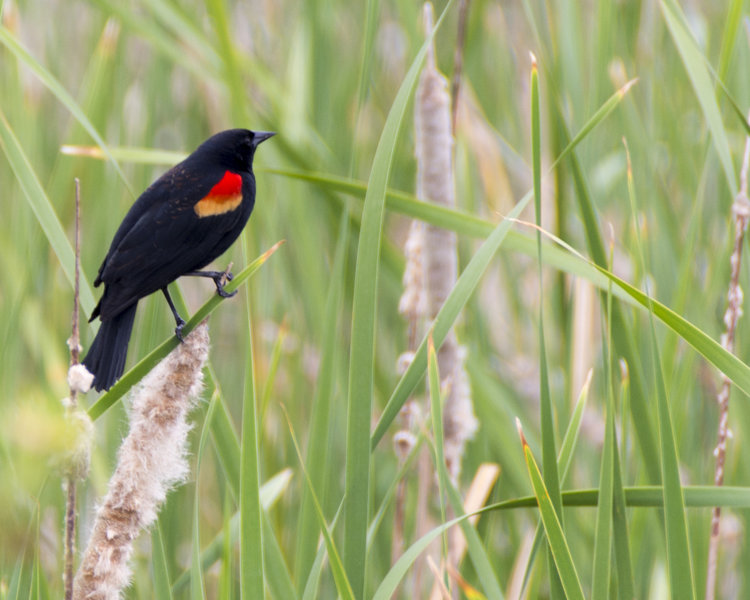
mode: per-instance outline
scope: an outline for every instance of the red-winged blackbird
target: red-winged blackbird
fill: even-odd
[[[93,386],[98,390],[109,389],[123,372],[138,300],[159,290],[163,292],[176,320],[176,335],[181,339],[181,329],[185,323],[177,312],[167,290],[168,284],[185,274],[212,278],[220,295],[229,295],[223,288],[224,272],[198,271],[222,254],[241,233],[254,207],[256,188],[252,165],[256,147],[275,133],[234,129],[221,132],[208,139],[183,161],[158,178],[133,204],[116,233],[93,285],[105,284],[104,292],[89,321],[99,316],[102,324],[82,364],[95,376]]]

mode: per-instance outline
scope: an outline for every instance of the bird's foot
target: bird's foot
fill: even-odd
[[[182,334],[182,331],[186,323],[183,319],[179,318],[177,322],[175,330],[175,334],[178,339],[181,343],[182,343],[186,342]]]
[[[232,264],[230,263],[225,271],[216,274],[213,278],[213,280],[216,286],[218,295],[224,298],[229,298],[234,296],[237,294],[237,290],[230,292],[225,291],[224,286],[233,279],[233,275],[230,271]]]
[[[233,292],[228,292],[224,290],[224,285],[223,285],[219,282],[218,281],[216,285],[217,289],[217,294],[222,297],[225,298],[229,298],[234,296],[237,294],[237,290],[231,291]]]

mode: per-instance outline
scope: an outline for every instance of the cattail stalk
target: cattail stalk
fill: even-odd
[[[743,293],[739,283],[742,249],[745,235],[750,217],[750,199],[748,195],[748,169],[750,161],[750,136],[746,141],[740,179],[740,189],[732,207],[735,227],[734,246],[730,260],[731,274],[728,295],[728,303],[724,318],[726,329],[721,339],[722,346],[729,352],[733,352],[737,324],[742,314]],[[728,434],[728,414],[731,382],[727,376],[722,374],[721,386],[717,398],[719,409],[718,439],[716,448],[715,485],[722,487],[724,480],[726,445]],[[713,508],[711,524],[711,533],[709,545],[705,599],[711,600],[715,597],[720,533],[721,507]]]
[[[417,192],[419,197],[436,204],[452,208],[456,206],[453,157],[454,140],[451,125],[451,101],[446,78],[437,70],[434,47],[427,52],[426,64],[421,74],[416,94],[415,114],[417,170]],[[447,390],[444,413],[445,457],[451,476],[456,480],[460,472],[462,455],[466,441],[471,438],[478,425],[473,411],[468,380],[464,368],[464,350],[459,347],[454,331],[450,330],[438,353],[438,367]],[[428,318],[434,319],[457,281],[458,272],[457,237],[455,233],[429,224],[424,225],[423,272]],[[425,3],[425,25],[428,33],[432,31],[432,6]]]
[[[453,154],[454,141],[452,129],[451,100],[446,79],[437,69],[434,48],[431,44],[418,84],[415,99],[416,158],[417,162],[417,195],[424,200],[446,207],[455,207],[455,192]],[[411,226],[405,249],[407,264],[404,276],[404,292],[398,309],[409,320],[409,358],[415,349],[420,326],[434,319],[456,283],[458,274],[457,237],[455,233],[429,224],[415,221]],[[446,392],[443,419],[445,460],[449,472],[454,481],[458,478],[465,443],[478,427],[472,407],[468,378],[464,369],[464,350],[458,344],[455,334],[451,329],[438,352],[438,367],[442,378],[441,385]],[[427,504],[435,480],[428,453],[421,453],[418,463],[417,535],[422,535],[429,527]],[[433,8],[429,2],[424,5],[425,30],[428,35],[433,31]],[[414,573],[414,594],[420,595],[422,568],[419,562]],[[395,523],[398,534],[393,537],[400,544],[402,523]],[[396,502],[403,503],[403,489],[399,489]],[[394,557],[400,550],[394,542]],[[396,515],[404,513],[397,504]]]
[[[79,600],[116,600],[129,582],[131,572],[128,563],[133,551],[133,544],[139,533],[153,523],[169,489],[186,479],[189,469],[187,458],[187,436],[191,427],[186,419],[202,387],[202,369],[208,356],[209,340],[207,324],[205,320],[144,379],[134,395],[130,412],[130,431],[119,450],[117,467],[109,483],[108,492],[97,514],[90,539],[75,580],[74,599]]]

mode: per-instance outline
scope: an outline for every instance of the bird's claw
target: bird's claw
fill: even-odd
[[[222,272],[218,278],[217,276],[214,280],[217,290],[217,294],[223,298],[229,298],[234,296],[237,294],[237,290],[230,292],[224,291],[224,286],[233,279],[233,274],[227,270],[226,272]]]
[[[184,320],[180,319],[177,323],[175,330],[175,335],[181,343],[185,343],[185,340],[182,334],[182,331],[186,323]]]

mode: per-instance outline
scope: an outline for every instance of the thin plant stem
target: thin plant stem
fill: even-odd
[[[454,55],[454,66],[451,84],[451,96],[452,100],[451,123],[452,132],[455,137],[461,78],[463,67],[463,59],[466,33],[469,4],[470,0],[459,0],[458,16],[457,37]]]
[[[740,189],[732,208],[735,226],[734,247],[730,260],[731,268],[731,276],[728,293],[728,305],[724,317],[726,329],[721,341],[724,348],[730,352],[734,351],[735,336],[737,324],[742,314],[743,293],[739,284],[742,248],[750,216],[750,200],[748,196],[748,166],[750,162],[750,136],[746,140],[742,167],[740,175]],[[728,416],[731,382],[727,376],[722,373],[722,382],[717,398],[719,409],[719,418],[717,444],[715,451],[716,461],[714,482],[716,486],[722,486],[724,482],[726,450],[726,443],[728,435]],[[718,555],[720,539],[721,506],[713,509],[711,523],[711,532],[709,545],[705,600],[713,600],[715,596],[717,577]]]
[[[70,468],[66,477],[66,492],[65,528],[64,545],[64,600],[73,600],[73,583],[75,546],[76,510],[76,469]],[[71,367],[78,364],[80,359],[79,312],[80,248],[80,180],[75,177],[75,257],[74,292],[71,334],[69,345],[71,358],[70,363]],[[76,410],[78,392],[75,386],[71,386],[67,411],[68,417]]]

